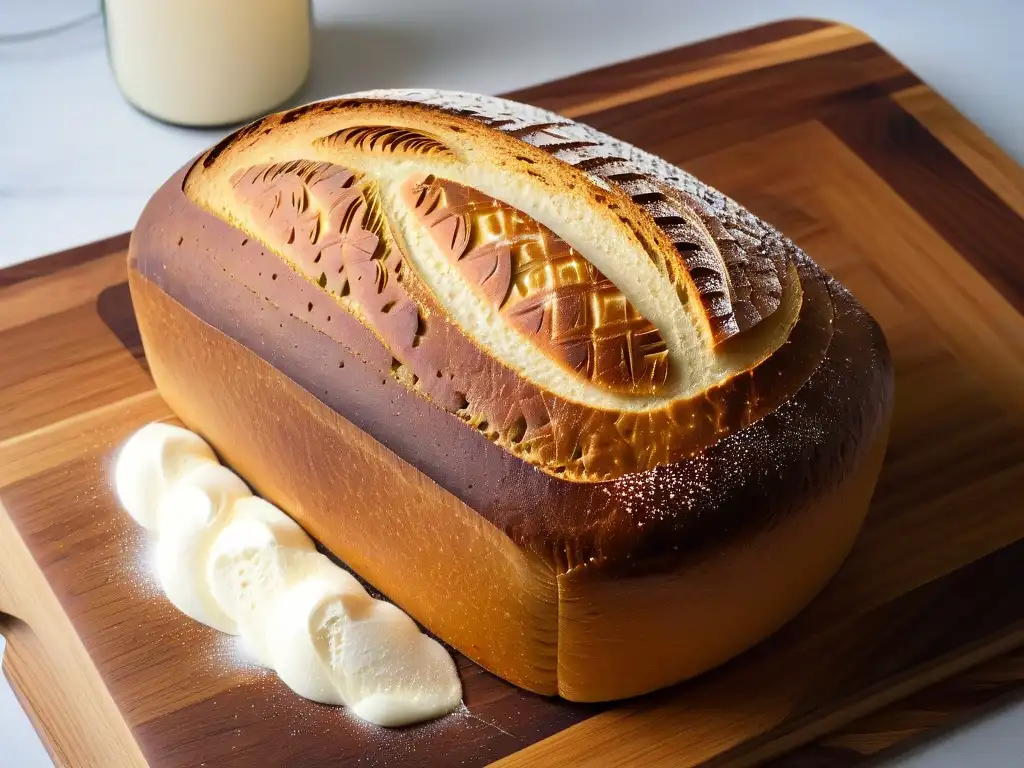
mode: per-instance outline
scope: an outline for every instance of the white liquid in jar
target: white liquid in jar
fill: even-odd
[[[273,109],[294,94],[307,77],[310,60],[310,0],[104,0],[110,60],[117,83],[127,99],[144,112],[167,122],[193,126],[216,126],[252,119]]]

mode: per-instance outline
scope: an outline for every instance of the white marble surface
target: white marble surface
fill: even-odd
[[[317,29],[313,77],[299,101],[370,87],[431,86],[495,93],[780,18],[813,16],[846,21],[868,32],[985,130],[1018,161],[1024,162],[1024,0],[541,0],[314,0]],[[0,266],[128,230],[155,188],[190,157],[216,140],[224,131],[192,131],[158,124],[133,110],[120,97],[108,69],[99,17],[71,31],[49,39],[0,46]],[[894,766],[1011,766],[1024,764],[1024,706],[1018,704],[889,763]],[[0,686],[0,765],[22,768],[50,764],[4,681]],[[0,0],[0,36],[91,12],[97,0]]]

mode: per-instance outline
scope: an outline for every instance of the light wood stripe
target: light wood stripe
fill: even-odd
[[[880,273],[888,275],[910,293],[931,324],[939,329],[943,340],[959,359],[967,362],[996,399],[1024,416],[1024,317],[914,209],[892,191],[888,184],[822,126],[819,140],[825,152],[816,156],[829,158],[829,162],[810,163],[813,175],[821,182],[822,202],[828,207],[838,231],[844,233],[849,242],[858,243],[858,253]],[[863,227],[865,221],[878,221],[886,226]]]
[[[34,278],[0,289],[0,331],[24,324],[71,309],[93,299],[105,288],[124,282],[126,277],[125,252],[121,251],[100,259],[92,260],[63,270],[56,274]]]
[[[62,766],[83,765],[109,766],[113,768],[143,767],[147,764],[131,731],[119,713],[117,706],[77,633],[17,532],[4,507],[0,503],[0,559],[8,566],[0,571],[0,605],[13,619],[0,614],[0,629],[8,640],[2,666],[13,688],[31,696],[31,700],[25,702],[34,726],[41,734],[55,763]]]
[[[961,360],[968,361],[979,382],[992,393],[996,401],[1009,405],[1021,415],[1024,409],[1024,318],[1007,299],[946,241],[924,217],[895,193],[888,183],[822,124],[811,121],[691,163],[689,171],[707,176],[716,167],[729,167],[732,186],[752,186],[765,177],[782,177],[792,201],[827,223],[828,238],[816,249],[805,243],[811,256],[832,268],[835,255],[872,268],[873,276],[887,276],[886,282],[900,287],[904,317],[923,317],[938,330],[945,345]],[[890,328],[895,320],[887,306],[874,304],[879,293],[873,286],[859,295],[871,313]]]
[[[83,455],[87,447],[111,439],[113,435],[126,434],[150,421],[173,419],[172,413],[154,388],[0,441],[0,487],[7,486]]]
[[[648,83],[640,87],[602,97],[559,110],[565,117],[576,118],[670,93],[677,90],[767,67],[803,60],[836,52],[871,42],[862,32],[847,26],[837,25],[747,49],[694,62],[691,71]]]
[[[954,107],[924,85],[918,85],[893,94],[892,98],[920,122],[954,154],[966,166],[1013,210],[1024,218],[1024,169],[998,147],[975,125],[965,119]]]

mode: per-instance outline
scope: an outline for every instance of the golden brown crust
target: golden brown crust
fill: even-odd
[[[543,694],[556,694],[557,638],[557,594],[553,572],[544,562],[522,550],[472,510],[254,354],[201,320],[132,268],[128,277],[150,368],[163,396],[184,424],[204,434],[222,458],[262,495],[281,507],[354,570],[432,630],[486,668],[521,687]]]
[[[731,379],[726,390],[696,400],[683,423],[689,428],[737,433],[734,439],[721,440],[691,459],[601,483],[574,483],[540,470],[464,424],[457,414],[437,407],[439,391],[463,392],[477,398],[488,381],[490,360],[475,347],[441,378],[427,372],[419,382],[444,382],[447,390],[432,390],[430,402],[393,376],[394,352],[350,314],[325,301],[316,284],[282,265],[279,257],[190,202],[180,193],[181,173],[154,197],[132,239],[131,252],[139,270],[200,318],[242,343],[478,512],[516,542],[562,571],[593,559],[609,569],[665,570],[680,558],[746,530],[757,529],[800,504],[808,488],[773,469],[786,466],[797,476],[815,476],[822,487],[838,482],[891,403],[891,373],[880,331],[849,295],[807,261],[799,266],[808,296],[789,342],[761,365],[767,381],[791,378],[808,382],[776,413],[768,413],[758,396],[759,378],[751,373]],[[833,336],[833,294],[841,300],[842,334],[851,338],[842,355],[825,355]],[[411,338],[399,353],[446,350],[448,341],[432,346],[440,319],[431,314],[425,341],[414,347]],[[658,436],[652,420],[619,415],[617,428]],[[538,417],[525,383],[510,390],[532,427]],[[762,417],[740,431],[754,409]]]
[[[532,690],[588,701],[632,695],[699,673],[760,639],[799,609],[839,566],[866,510],[884,449],[892,400],[892,369],[882,332],[855,299],[780,234],[710,188],[645,153],[558,117],[482,97],[449,97],[430,93],[344,98],[269,117],[239,131],[180,171],[153,197],[132,237],[129,260],[133,296],[157,383],[182,420],[211,440],[231,465],[363,575],[448,642],[499,675]],[[649,659],[641,674],[609,675],[621,652]],[[476,215],[506,220],[484,233],[472,232]],[[674,621],[660,619],[662,605],[672,606]],[[715,642],[692,642],[694,628]]]
[[[557,575],[547,563],[524,551],[472,509],[417,471],[248,349],[202,321],[132,268],[129,281],[151,369],[164,397],[185,423],[205,435],[227,462],[352,567],[432,631],[490,671],[528,690],[578,701],[603,701],[644,693],[700,673],[750,646],[788,619],[818,591],[845,555],[864,516],[885,447],[885,424],[875,433],[847,477],[832,489],[819,488],[811,477],[804,501],[767,528],[733,534],[719,546],[660,573],[614,573],[587,563]],[[285,326],[300,330],[299,321],[290,317]]]
[[[816,595],[845,558],[861,526],[885,452],[888,430],[885,424],[848,477],[819,496],[814,494],[771,526],[753,534],[732,539],[728,544],[664,573],[632,575],[614,574],[583,567],[558,576],[559,614],[558,688],[560,696],[575,701],[603,701],[637,695],[701,674],[739,654],[783,625]]]

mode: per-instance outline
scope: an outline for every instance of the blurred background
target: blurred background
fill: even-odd
[[[498,93],[782,18],[813,17],[844,21],[868,33],[971,119],[1019,162],[1024,162],[1024,0],[539,0],[313,0],[163,0],[106,0],[117,38],[108,46],[99,0],[0,0],[0,267],[130,229],[151,193],[182,164],[231,129],[184,127],[161,122],[128,104],[125,92],[139,100],[154,92],[147,74],[178,72],[178,91],[144,108],[174,122],[225,122],[225,113],[246,108],[216,97],[215,71],[207,70],[211,82],[196,82],[192,101],[179,88],[194,76],[174,52],[144,46],[145,8],[177,8],[177,29],[166,14],[160,22],[196,39],[231,35],[231,27],[190,28],[186,12],[208,5],[249,12],[243,51],[265,53],[249,64],[242,53],[230,58],[225,71],[239,82],[263,87],[244,95],[256,112],[270,110],[283,97],[289,105],[372,87],[431,87]],[[1024,707],[1008,709],[887,765],[1019,766],[1024,749]],[[50,764],[5,682],[0,682],[0,765],[18,768]],[[271,43],[260,42],[259,8],[274,9],[269,24]],[[112,73],[111,60],[118,64],[118,79]]]

